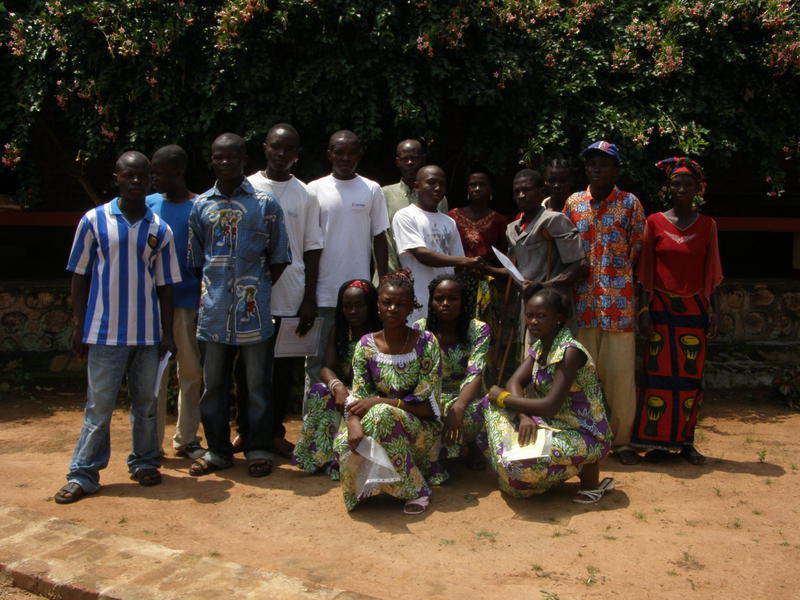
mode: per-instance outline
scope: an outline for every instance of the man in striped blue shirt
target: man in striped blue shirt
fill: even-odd
[[[159,359],[168,351],[175,351],[172,335],[172,284],[181,280],[171,229],[145,205],[145,196],[150,184],[150,163],[140,152],[125,152],[116,162],[114,176],[120,195],[108,203],[90,211],[83,216],[77,229],[67,267],[73,274],[71,287],[74,321],[73,349],[80,355],[88,355],[88,388],[83,427],[70,464],[66,485],[55,494],[55,501],[64,505],[99,490],[99,471],[107,466],[110,455],[110,422],[122,380],[126,376],[131,405],[132,429],[132,451],[127,460],[132,479],[143,485],[160,484],[160,450],[156,433],[156,377]]]

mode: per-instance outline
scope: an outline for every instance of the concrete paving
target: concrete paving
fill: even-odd
[[[181,599],[204,600],[304,599],[309,600],[364,600],[370,597],[338,589],[330,588],[280,574],[249,568],[235,563],[174,550],[155,543],[120,535],[105,533],[82,525],[12,506],[0,505],[0,570],[18,587],[46,597],[61,600],[177,600]]]

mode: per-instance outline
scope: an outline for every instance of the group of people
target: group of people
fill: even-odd
[[[300,152],[300,135],[290,124],[277,124],[263,142],[267,168],[246,177],[246,142],[236,134],[222,134],[210,146],[216,185],[201,195],[189,191],[184,180],[187,154],[174,144],[157,150],[150,161],[140,152],[125,152],[114,166],[119,197],[85,214],[78,227],[69,261],[75,325],[74,350],[88,356],[88,388],[84,423],[58,503],[70,503],[99,490],[99,472],[110,458],[109,422],[123,378],[131,400],[133,449],[127,460],[132,479],[142,485],[160,484],[167,381],[156,382],[159,362],[168,352],[177,353],[178,417],[172,444],[175,455],[192,459],[189,475],[200,476],[232,466],[234,453],[243,451],[250,476],[270,475],[276,452],[309,473],[325,472],[341,484],[347,509],[374,495],[387,494],[403,500],[407,515],[426,511],[434,487],[448,479],[447,461],[462,457],[473,470],[492,466],[502,491],[520,498],[541,492],[577,475],[581,481],[575,502],[595,503],[614,486],[612,478],[600,478],[600,461],[612,451],[624,465],[646,460],[663,460],[676,451],[695,465],[705,460],[692,444],[701,398],[706,340],[716,333],[716,287],[722,278],[714,222],[694,208],[706,188],[702,168],[686,156],[661,160],[672,209],[646,218],[637,197],[615,186],[623,158],[614,143],[597,141],[583,151],[588,188],[576,192],[577,174],[569,159],[552,160],[543,173],[525,168],[514,176],[513,193],[520,213],[511,221],[491,208],[493,176],[484,168],[471,169],[467,182],[467,206],[448,210],[446,173],[427,163],[419,140],[402,140],[395,156],[402,181],[384,188],[356,173],[362,150],[357,135],[344,129],[330,136],[327,153],[332,173],[306,185],[291,174]],[[305,357],[306,382],[302,431],[294,446],[283,427],[295,358],[274,358],[276,333],[288,322],[300,337],[319,326],[320,341],[316,354]],[[635,329],[648,340],[638,391],[635,380]],[[239,435],[231,440],[230,401],[235,369]],[[506,381],[499,380],[513,345],[521,362]],[[365,479],[364,470],[372,459],[390,474]],[[200,421],[208,447],[200,446]],[[370,454],[377,445],[385,461]]]

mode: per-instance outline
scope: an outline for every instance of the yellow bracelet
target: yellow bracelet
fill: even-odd
[[[646,307],[642,307],[637,313],[637,318],[643,314],[645,312],[649,312],[649,308],[645,306]]]
[[[498,396],[496,400],[496,402],[497,406],[501,408],[505,408],[505,399],[509,396],[511,395],[509,391],[503,391]]]
[[[399,408],[401,407],[401,399],[399,399],[398,398],[396,407]]]

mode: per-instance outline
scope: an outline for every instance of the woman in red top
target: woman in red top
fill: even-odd
[[[648,216],[643,245],[638,265],[638,279],[643,293],[638,325],[648,340],[643,376],[640,385],[632,445],[651,449],[644,458],[658,462],[676,451],[692,464],[701,465],[706,458],[693,447],[694,431],[702,398],[702,377],[708,339],[716,337],[718,322],[718,304],[715,290],[722,279],[715,220],[697,213],[693,205],[706,189],[701,165],[685,157],[674,157],[656,163],[668,175],[668,193],[673,205],[673,209]]]
[[[508,222],[507,218],[493,210],[490,206],[492,198],[492,187],[491,176],[486,169],[473,167],[468,174],[467,185],[467,197],[470,203],[462,208],[455,208],[449,211],[449,215],[456,222],[466,257],[478,256],[486,259],[489,264],[496,264],[495,255],[490,247],[494,246],[505,253],[507,245],[505,233]]]

